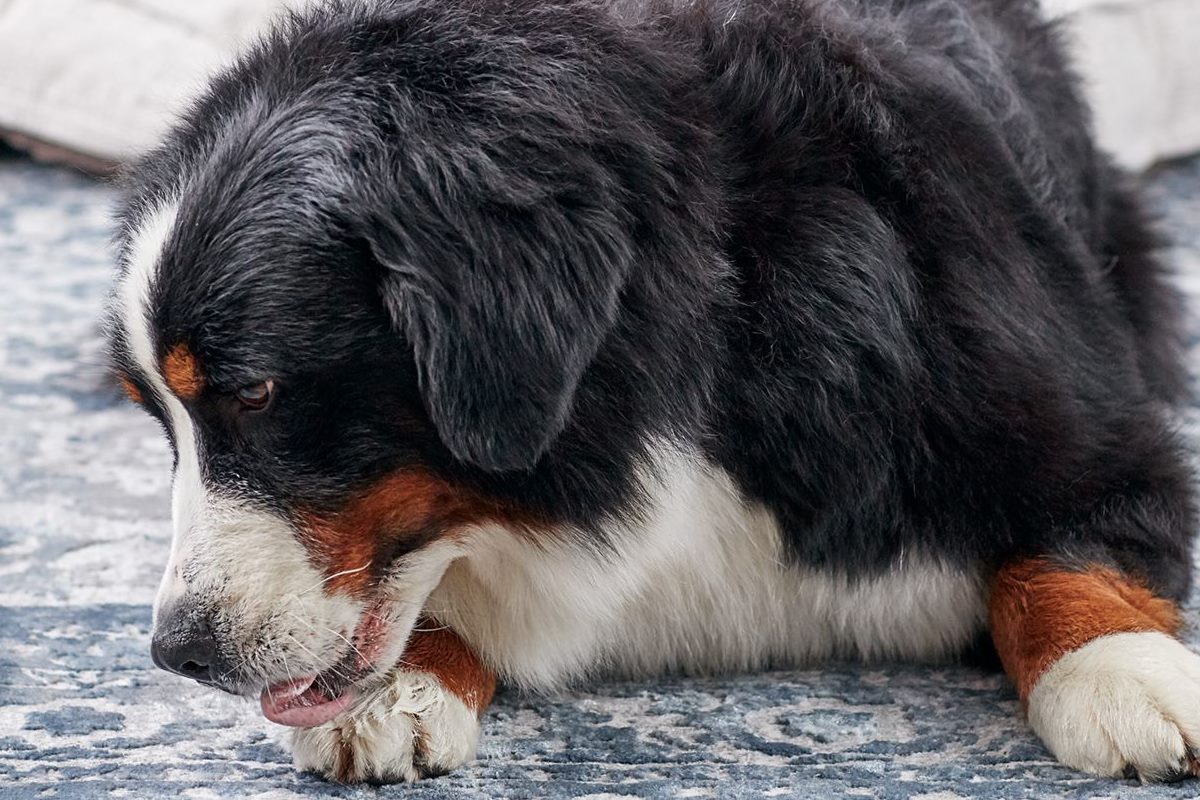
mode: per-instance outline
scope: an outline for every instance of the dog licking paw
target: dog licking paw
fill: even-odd
[[[396,671],[386,686],[360,699],[346,714],[317,727],[298,729],[293,736],[293,754],[296,767],[342,783],[371,782],[385,783],[408,782],[445,773],[474,759],[480,728],[478,715],[432,675],[422,672]]]
[[[1157,632],[1136,632],[1105,635],[1060,658],[1037,682],[1028,699],[1029,723],[1057,758],[1065,764],[1095,775],[1112,777],[1135,776],[1144,781],[1160,781],[1200,775],[1200,657],[1171,636]]]

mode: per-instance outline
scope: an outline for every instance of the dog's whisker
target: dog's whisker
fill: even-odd
[[[279,648],[279,656],[282,662],[290,684],[294,684],[295,680],[294,676],[293,676],[286,656],[286,652],[283,648]]]
[[[289,610],[287,613],[313,631],[324,630],[345,642],[356,655],[365,661],[367,660],[366,656],[362,652],[353,642],[342,633],[328,626],[320,626],[320,628],[309,621],[297,615],[293,612]]]
[[[312,658],[317,672],[332,672],[335,677],[348,682],[352,682],[352,676],[346,674],[335,665],[331,664],[323,668],[319,668],[322,662],[326,660],[320,658],[291,634],[287,633],[287,637],[298,647]]]
[[[359,567],[345,570],[332,574],[323,578],[315,584],[299,593],[300,595],[307,594],[318,589],[326,584],[330,581],[336,578],[361,572],[368,569],[373,561],[369,560]]]
[[[328,631],[344,641],[357,656],[365,662],[369,661],[365,654],[348,638],[345,635],[330,628],[326,628]]]

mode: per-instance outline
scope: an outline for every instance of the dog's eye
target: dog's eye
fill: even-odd
[[[266,407],[271,399],[274,386],[272,381],[269,380],[261,383],[245,386],[236,390],[235,395],[240,403],[248,410],[260,410]]]

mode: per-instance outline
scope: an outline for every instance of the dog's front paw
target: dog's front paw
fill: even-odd
[[[391,676],[387,685],[356,702],[347,713],[318,727],[298,729],[293,735],[293,754],[296,767],[342,783],[367,782],[407,782],[444,773],[473,760],[481,726],[477,714],[429,673],[398,671]]]
[[[1062,657],[1041,676],[1028,697],[1029,723],[1061,762],[1094,775],[1140,777],[1143,781],[1171,780],[1200,773],[1197,750],[1200,746],[1200,657],[1166,634],[1150,632],[1105,635]]]

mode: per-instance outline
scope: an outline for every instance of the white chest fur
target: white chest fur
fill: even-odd
[[[837,657],[872,659],[938,659],[966,643],[984,625],[985,591],[979,576],[939,565],[929,558],[908,558],[877,578],[858,580],[786,564],[773,515],[745,503],[726,474],[684,454],[661,455],[648,509],[638,525],[612,524],[613,549],[593,547],[560,537],[543,546],[504,530],[484,529],[474,532],[465,549],[470,554],[453,565],[429,601],[428,610],[456,630],[506,679],[531,688],[551,688],[585,674],[642,675],[673,671],[708,673],[802,664]]]

